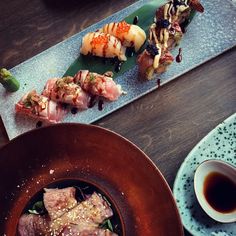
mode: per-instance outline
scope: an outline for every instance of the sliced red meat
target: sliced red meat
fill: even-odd
[[[91,226],[93,224],[99,225],[101,223],[106,219],[112,216],[113,214],[112,210],[108,204],[102,197],[102,196],[94,192],[88,199],[80,203],[75,207],[67,213],[66,213],[59,218],[53,221],[51,225],[52,230],[59,232],[63,229],[63,226],[71,224],[78,225],[86,225],[86,224]]]
[[[46,235],[49,231],[49,224],[47,219],[46,218],[39,215],[29,214],[25,214],[21,216],[21,217],[18,224],[18,232],[19,236],[31,236]]]
[[[47,209],[50,219],[53,220],[61,216],[77,205],[77,201],[75,198],[76,189],[72,187],[67,187],[69,188],[59,189],[45,189],[44,198],[44,204],[46,209]]]
[[[61,236],[67,235],[74,236],[106,236],[118,236],[117,234],[112,232],[107,229],[102,229],[98,228],[92,229],[87,229],[80,231],[77,226],[73,225],[70,225],[65,228],[60,235]]]

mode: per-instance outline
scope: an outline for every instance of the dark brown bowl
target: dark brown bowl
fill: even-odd
[[[24,134],[13,140],[7,145],[0,150],[0,165],[1,169],[0,176],[0,231],[1,235],[14,236],[16,233],[18,220],[30,198],[36,194],[39,190],[51,183],[59,180],[72,179],[81,179],[89,182],[95,185],[107,194],[120,213],[123,226],[123,235],[130,236],[152,236],[156,235],[175,236],[183,235],[183,231],[181,222],[176,205],[169,187],[161,173],[144,153],[129,141],[113,132],[95,126],[76,124],[60,124],[38,129]]]

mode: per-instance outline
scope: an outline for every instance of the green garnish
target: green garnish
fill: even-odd
[[[100,223],[100,227],[104,229],[109,229],[112,233],[113,231],[113,227],[111,222],[110,219],[105,220],[101,225]]]
[[[33,205],[31,209],[28,210],[29,213],[34,214],[41,215],[46,213],[46,209],[44,205],[43,201],[39,201],[37,202]]]
[[[20,86],[20,84],[12,74],[7,69],[3,68],[0,71],[0,82],[6,90],[10,92],[14,92],[18,90]]]
[[[94,81],[95,80],[95,76],[91,73],[90,74],[90,82]]]

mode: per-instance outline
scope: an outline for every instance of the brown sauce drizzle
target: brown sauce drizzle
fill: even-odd
[[[117,61],[115,64],[115,72],[117,73],[121,70],[122,62],[121,61]]]
[[[133,20],[133,24],[136,25],[138,24],[139,18],[138,16],[135,16]]]
[[[179,63],[182,61],[182,48],[179,48],[179,52],[177,56],[176,57],[176,62]]]
[[[36,124],[36,128],[38,128],[42,127],[43,123],[42,121],[38,121]]]
[[[71,113],[73,114],[77,114],[78,112],[78,108],[74,107],[72,108],[71,109]]]
[[[104,106],[104,102],[101,98],[98,102],[98,110],[101,111],[103,110]]]
[[[128,47],[126,50],[126,54],[129,58],[130,57],[134,56],[135,50],[135,48],[133,47]]]
[[[90,99],[90,101],[88,105],[88,108],[90,108],[94,107],[95,103],[96,105],[97,100],[97,96],[96,95],[92,95]]]

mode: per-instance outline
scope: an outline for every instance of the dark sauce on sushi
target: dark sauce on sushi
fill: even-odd
[[[64,103],[61,103],[61,105],[62,109],[66,110],[68,108],[68,104]]]
[[[217,211],[223,213],[228,213],[233,212],[236,208],[236,184],[230,179],[226,176],[220,173],[216,172],[211,172],[206,178],[204,182],[204,188],[203,192],[206,199],[209,204],[213,208]]]
[[[72,108],[71,109],[71,113],[73,114],[77,114],[78,112],[78,108],[74,107]]]
[[[36,124],[36,128],[38,128],[42,127],[43,123],[42,121],[38,121]]]
[[[129,58],[130,57],[134,56],[135,51],[134,47],[128,47],[126,50],[126,54]]]
[[[98,110],[101,111],[104,109],[104,102],[101,98],[98,102]]]
[[[115,72],[118,73],[121,69],[122,63],[123,62],[119,61],[115,63]]]
[[[179,52],[177,56],[176,57],[176,62],[179,63],[182,61],[182,48],[179,48]]]
[[[138,16],[135,16],[133,20],[133,24],[136,25],[138,24],[139,18]]]
[[[86,200],[86,197],[89,196],[95,192],[101,195],[111,208],[113,212],[113,216],[110,219],[111,225],[112,223],[113,232],[119,235],[124,235],[123,233],[124,231],[123,226],[121,222],[121,216],[118,210],[118,209],[110,197],[103,191],[100,188],[93,184],[86,181],[74,179],[65,179],[67,180],[62,180],[51,183],[46,186],[36,193],[29,201],[25,207],[21,215],[25,214],[29,214],[31,209],[35,209],[41,215],[46,215],[47,211],[44,206],[43,201],[44,188],[52,189],[56,189],[57,188],[61,189],[69,187],[74,187],[76,190],[75,199],[79,202]]]
[[[93,95],[92,95],[90,99],[90,101],[88,105],[88,108],[90,108],[94,107],[97,102],[97,96]]]

